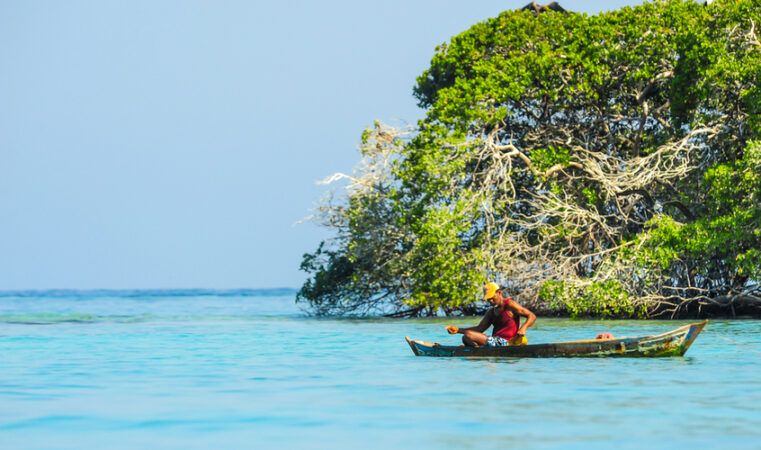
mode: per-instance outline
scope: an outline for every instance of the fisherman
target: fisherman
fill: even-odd
[[[484,346],[495,347],[513,345],[524,345],[528,342],[525,336],[527,330],[535,321],[536,317],[531,311],[509,298],[503,297],[500,287],[495,283],[489,282],[484,285],[484,300],[488,300],[492,305],[478,325],[468,328],[459,328],[453,325],[446,326],[447,331],[451,334],[460,333],[464,335],[462,339],[463,343],[468,346]],[[487,336],[483,332],[493,325],[493,336]],[[524,324],[520,326],[520,315],[526,318]]]

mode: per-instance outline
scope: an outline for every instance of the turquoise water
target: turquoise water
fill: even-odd
[[[641,359],[443,359],[414,357],[403,336],[444,343],[458,342],[444,331],[444,324],[473,325],[477,319],[385,320],[342,320],[307,318],[294,304],[291,291],[180,291],[126,292],[38,292],[0,295],[0,448],[473,448],[524,447],[532,448],[761,447],[761,346],[760,321],[713,321],[683,358]],[[540,318],[528,335],[532,343],[588,338],[606,330],[620,336],[660,333],[687,322],[579,321]]]

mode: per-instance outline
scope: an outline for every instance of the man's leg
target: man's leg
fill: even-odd
[[[468,330],[464,332],[462,340],[465,345],[474,347],[478,346],[482,346],[486,345],[487,336],[485,334],[472,330]]]

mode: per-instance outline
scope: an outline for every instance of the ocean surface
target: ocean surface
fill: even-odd
[[[469,326],[478,318],[409,320],[310,318],[294,304],[294,293],[288,290],[176,291],[49,291],[0,293],[0,449],[236,448],[702,448],[761,448],[761,320],[712,321],[684,357],[640,359],[444,359],[415,357],[403,337],[455,344],[459,338],[445,334],[445,324]],[[531,343],[591,338],[606,330],[618,336],[661,333],[688,322],[652,321],[578,321],[540,318],[528,334]]]

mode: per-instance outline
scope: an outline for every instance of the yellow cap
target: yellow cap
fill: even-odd
[[[490,282],[489,282],[484,285],[484,295],[483,299],[486,300],[491,299],[495,294],[499,287],[496,283]]]

